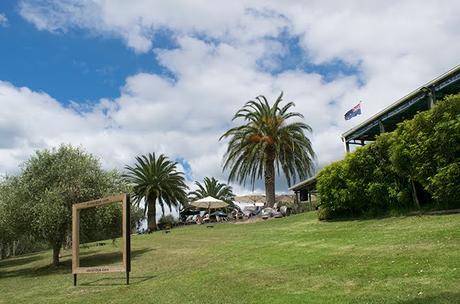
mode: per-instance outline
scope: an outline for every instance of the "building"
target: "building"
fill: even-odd
[[[397,124],[405,120],[410,119],[419,112],[430,109],[437,101],[447,95],[460,93],[460,64],[456,67],[422,86],[412,92],[404,97],[396,101],[389,106],[358,125],[342,134],[342,140],[344,143],[346,152],[350,152],[350,145],[364,145],[368,142],[375,140],[376,136],[384,132],[390,132],[396,129]],[[311,208],[315,208],[316,193],[316,175],[289,188],[289,190],[294,191],[296,202],[300,203],[304,202],[310,204]]]
[[[316,200],[317,196],[316,187],[316,176],[315,176],[308,179],[298,183],[289,188],[290,191],[294,191],[295,195],[295,203],[304,203],[308,204],[306,210],[314,210],[316,207]]]
[[[449,71],[420,87],[392,104],[355,127],[343,133],[342,140],[344,143],[346,152],[350,152],[350,145],[365,145],[366,142],[375,140],[376,136],[384,132],[390,132],[396,129],[397,124],[405,120],[410,119],[419,112],[430,109],[437,101],[450,94],[456,94],[460,92],[460,64]]]

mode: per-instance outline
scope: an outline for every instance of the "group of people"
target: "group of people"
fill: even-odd
[[[215,220],[216,222],[220,222],[227,221],[227,217],[226,216],[222,216],[216,215],[211,217],[209,213],[207,213],[202,216],[201,214],[190,215],[185,219],[185,223],[190,223],[203,224],[208,223]]]

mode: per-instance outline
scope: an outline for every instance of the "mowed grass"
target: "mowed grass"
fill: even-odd
[[[332,222],[319,222],[314,212],[251,224],[220,224],[211,229],[204,226],[192,226],[174,229],[170,234],[159,232],[148,235],[133,236],[131,284],[126,287],[123,273],[79,275],[79,286],[74,287],[70,267],[71,251],[64,251],[63,266],[57,268],[49,267],[52,252],[43,252],[0,261],[0,303],[251,303],[460,303],[460,215],[398,217],[381,219]],[[120,255],[114,253],[115,249],[109,240],[106,246],[82,249],[82,264],[91,265],[117,263]]]

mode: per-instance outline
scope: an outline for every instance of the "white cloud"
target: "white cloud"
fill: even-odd
[[[224,180],[221,168],[225,144],[217,139],[229,127],[232,115],[247,100],[261,93],[273,100],[283,89],[286,100],[297,102],[295,110],[301,112],[314,131],[311,137],[321,165],[342,157],[343,151],[340,134],[410,91],[456,64],[460,50],[460,22],[455,13],[460,9],[458,1],[445,1],[442,6],[433,1],[364,2],[360,1],[335,2],[313,1],[239,1],[215,2],[181,1],[177,2],[159,1],[21,1],[20,14],[41,30],[65,33],[68,29],[76,27],[85,29],[96,35],[117,36],[138,53],[153,50],[160,63],[174,74],[175,80],[144,72],[128,77],[119,97],[112,100],[102,98],[95,107],[81,113],[73,108],[65,108],[50,96],[4,82],[0,82],[0,172],[11,171],[35,149],[56,145],[62,142],[80,145],[101,157],[106,167],[120,167],[133,161],[135,155],[151,152],[166,153],[173,158],[184,157],[191,165],[194,178],[200,180],[205,176],[213,175]],[[318,72],[307,72],[299,67],[283,71],[281,57],[289,56],[288,47],[282,43],[281,35],[298,37],[306,57],[297,61],[326,66],[338,63],[351,66],[360,71],[358,75],[338,75],[328,81]],[[154,40],[155,32],[162,29],[170,30],[178,46],[174,49],[162,49]],[[363,99],[363,115],[349,121],[343,121],[343,113]],[[282,72],[271,75],[270,67]]]
[[[0,27],[4,27],[8,26],[8,19],[5,14],[1,13],[0,14]]]

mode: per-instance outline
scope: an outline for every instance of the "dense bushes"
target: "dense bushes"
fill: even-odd
[[[318,190],[320,194],[320,219],[368,215],[372,216],[393,211],[399,212],[421,207],[426,208],[452,208],[459,207],[460,201],[458,194],[460,190],[460,95],[452,95],[439,102],[433,109],[418,114],[412,119],[399,124],[395,132],[382,134],[372,143],[348,154],[345,159],[334,163],[322,169],[318,175]]]
[[[344,160],[336,162],[324,168],[318,175],[318,190],[320,194],[320,218],[332,218],[346,216],[376,215],[390,209],[397,210],[406,209],[411,204],[409,184],[397,174],[390,162],[389,150],[394,140],[393,134],[383,134],[373,143],[363,147],[347,155]]]
[[[159,220],[158,225],[160,229],[167,229],[171,228],[178,223],[177,222],[177,221],[172,214],[166,215],[163,214]]]
[[[391,161],[398,173],[421,185],[433,198],[433,202],[440,207],[458,207],[460,199],[458,195],[460,176],[460,94],[450,96],[435,106],[432,110],[418,114],[411,120],[399,125],[395,133],[396,140],[391,149]]]

